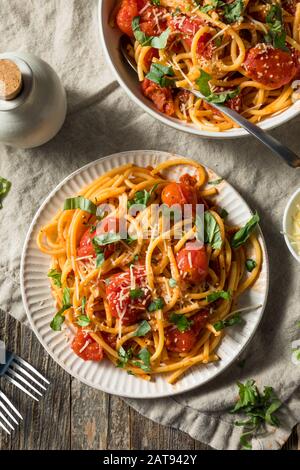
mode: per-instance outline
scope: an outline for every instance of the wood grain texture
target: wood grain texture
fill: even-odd
[[[45,375],[52,382],[45,395],[38,403],[10,384],[4,379],[0,378],[0,387],[14,403],[23,416],[24,421],[11,437],[0,431],[0,449],[39,450],[55,449],[98,450],[113,449],[126,450],[130,449],[177,450],[206,450],[210,447],[192,439],[186,434],[177,430],[162,426],[143,417],[131,408],[121,399],[93,389],[72,378],[57,365],[46,353],[30,329],[7,315],[0,313],[0,338],[4,340],[9,349],[27,360]],[[299,448],[296,428],[283,449],[295,449]]]

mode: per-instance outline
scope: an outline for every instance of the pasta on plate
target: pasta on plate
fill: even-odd
[[[295,84],[300,75],[300,2],[296,0],[156,0],[121,0],[112,14],[112,23],[132,39],[127,51],[135,59],[142,92],[160,112],[183,121],[192,123],[202,130],[211,131],[226,131],[238,126],[235,123],[215,109],[210,103],[224,104],[242,114],[252,122],[257,123],[287,109],[299,95],[293,94]],[[186,89],[190,88],[199,89],[209,102],[196,97]]]
[[[205,168],[193,160],[175,158],[151,167],[143,168],[129,163],[105,173],[75,196],[66,200],[63,209],[39,231],[37,241],[40,250],[51,257],[51,266],[48,274],[58,310],[51,323],[52,330],[60,331],[65,322],[73,333],[71,344],[72,350],[84,360],[101,361],[104,357],[128,373],[147,380],[155,374],[166,374],[169,383],[173,383],[193,366],[219,360],[217,348],[227,328],[243,321],[236,305],[238,297],[253,285],[259,276],[262,264],[262,250],[256,234],[259,218],[256,212],[242,228],[228,224],[226,211],[216,205],[215,200],[221,180],[208,181],[209,177]],[[182,168],[188,166],[188,172],[181,175],[179,181],[170,180],[167,175],[171,168]]]

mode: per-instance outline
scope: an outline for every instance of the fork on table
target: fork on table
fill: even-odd
[[[7,434],[11,434],[11,432],[15,429],[13,425],[18,425],[19,423],[16,418],[16,415],[19,419],[23,419],[20,413],[2,391],[0,389],[0,426]]]

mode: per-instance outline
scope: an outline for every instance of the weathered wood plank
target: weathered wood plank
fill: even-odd
[[[130,449],[130,418],[129,407],[124,401],[119,398],[115,396],[109,396],[109,407],[108,411],[109,415],[109,422],[107,440],[107,449],[122,450]]]
[[[71,449],[81,450],[106,449],[109,424],[109,395],[82,384],[78,380],[72,379],[71,392]]]
[[[0,386],[3,391],[13,402],[22,414],[24,421],[11,437],[1,434],[0,448],[5,449],[70,449],[70,378],[47,354],[35,337],[32,331],[14,320],[13,318],[7,315],[0,315],[0,335],[7,345],[8,349],[15,352],[34,366],[49,379],[51,383],[44,397],[38,403],[32,399],[2,378]]]

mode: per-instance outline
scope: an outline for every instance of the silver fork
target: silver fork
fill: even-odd
[[[0,391],[0,426],[7,434],[11,434],[11,431],[14,431],[15,427],[11,424],[11,420],[15,425],[17,425],[18,427],[19,423],[17,420],[14,415],[18,416],[21,420],[23,419],[21,415],[11,402],[1,390]]]
[[[51,383],[31,365],[27,362],[18,356],[10,352],[6,351],[6,359],[5,364],[0,365],[0,377],[3,377],[23,391],[25,393],[38,402],[41,396],[43,391],[46,391],[46,388],[44,384],[49,384]]]

